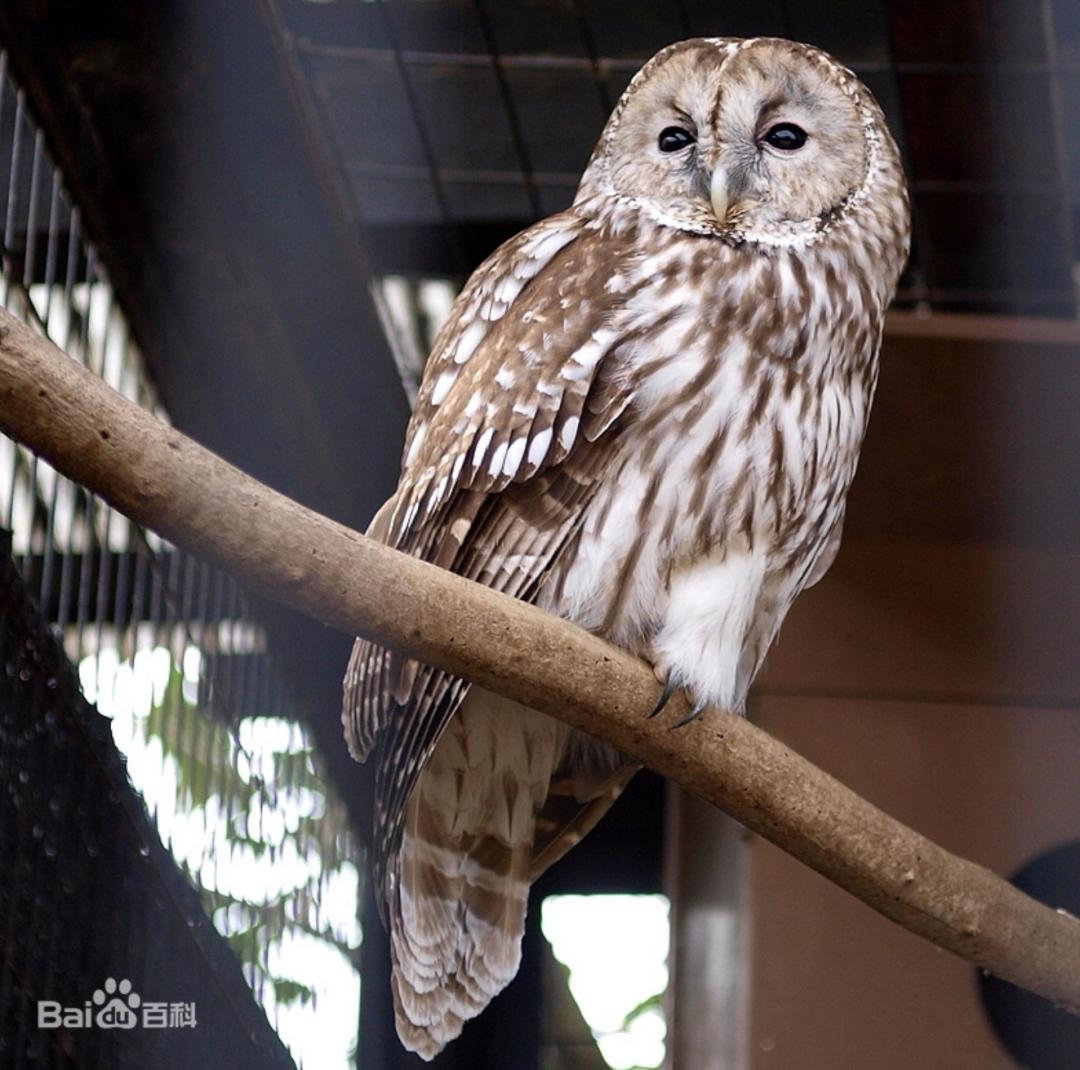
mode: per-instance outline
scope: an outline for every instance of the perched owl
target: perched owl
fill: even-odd
[[[646,658],[670,685],[685,688],[696,712],[710,705],[741,712],[748,688],[795,596],[823,575],[834,557],[875,385],[884,315],[909,250],[909,209],[898,152],[875,101],[854,75],[821,51],[781,39],[695,39],[666,47],[638,73],[610,117],[570,209],[537,224],[504,244],[471,276],[435,343],[407,433],[400,484],[371,524],[370,534],[387,544],[554,612]],[[345,679],[344,723],[352,751],[361,760],[377,749],[375,883],[390,929],[397,1032],[407,1047],[430,1059],[508,983],[517,971],[529,884],[590,830],[637,768],[616,751],[548,717],[421,664],[358,640]]]

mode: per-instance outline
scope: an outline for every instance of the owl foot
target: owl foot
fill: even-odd
[[[677,722],[672,726],[672,730],[685,726],[698,718],[708,707],[707,703],[698,701],[691,710],[689,714]]]
[[[672,674],[669,670],[662,679],[663,687],[661,694],[655,706],[649,715],[650,719],[654,718],[661,713],[666,706],[676,689],[676,685]]]

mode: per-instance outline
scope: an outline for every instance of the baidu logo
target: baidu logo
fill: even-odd
[[[96,989],[92,995],[92,1002],[100,1008],[95,1014],[95,1024],[100,1028],[115,1028],[130,1029],[135,1027],[138,1023],[137,1009],[141,1002],[141,997],[133,991],[130,981],[123,979],[117,982],[111,977],[106,979],[103,989]]]
[[[82,1006],[64,1006],[57,1001],[41,1000],[37,1002],[37,1027],[45,1029],[63,1027],[67,1029],[81,1029],[192,1028],[197,1025],[194,1003],[145,1002],[133,988],[129,979],[116,980],[110,977]]]

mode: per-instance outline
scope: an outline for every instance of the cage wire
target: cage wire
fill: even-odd
[[[442,277],[412,277],[400,275],[383,275],[374,280],[372,291],[380,321],[388,341],[410,408],[414,406],[427,357],[432,349],[439,329],[448,316],[459,287],[452,280]]]
[[[353,1058],[359,994],[358,845],[308,732],[290,711],[288,692],[267,648],[267,637],[235,580],[133,523],[23,447],[0,436],[0,522],[8,541],[0,638],[5,654],[0,684],[8,693],[0,721],[0,963],[0,1065],[190,1065],[197,1021],[222,1045],[237,1028],[236,1064],[291,1065],[289,1057],[265,1024],[270,1021],[299,1065],[346,1066]],[[0,301],[9,309],[130,399],[166,420],[103,265],[2,53],[0,57],[0,165],[6,174]],[[173,993],[166,1018],[126,1035],[127,1045],[109,1048],[121,1031],[37,1028],[35,1004],[46,999],[95,1010],[110,977],[140,994],[136,1013],[161,1003],[154,991]],[[238,967],[265,1020],[235,980]]]
[[[839,56],[874,92],[900,145],[910,177],[915,229],[914,249],[895,302],[899,308],[1076,318],[1080,235],[1080,131],[1076,103],[1080,72],[1080,25],[1074,0],[1043,0],[1027,5],[938,5],[930,17],[914,18],[905,6],[881,3],[834,5],[735,2],[626,5],[574,2],[538,5],[528,0],[465,4],[324,3],[319,0],[268,0],[283,28],[282,45],[311,91],[313,127],[345,181],[350,211],[366,235],[376,273],[465,274],[474,256],[533,220],[568,207],[603,122],[634,72],[656,49],[681,37],[774,35],[812,42]],[[380,100],[379,109],[356,109],[361,96]]]

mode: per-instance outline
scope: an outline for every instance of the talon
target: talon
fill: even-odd
[[[672,726],[672,730],[682,727],[697,719],[707,708],[707,703],[698,703],[692,709],[688,715]]]
[[[651,719],[660,714],[667,704],[676,689],[676,685],[672,674],[669,672],[663,682],[664,685],[660,696],[657,703],[652,711],[648,716]]]

